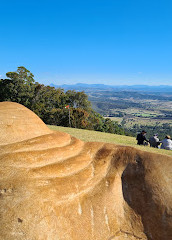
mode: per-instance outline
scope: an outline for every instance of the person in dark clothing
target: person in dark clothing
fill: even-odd
[[[143,130],[142,132],[138,134],[136,140],[137,140],[137,144],[140,145],[147,145],[145,144],[149,142],[146,138],[146,131]]]

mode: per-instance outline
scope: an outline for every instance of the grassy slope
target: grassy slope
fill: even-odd
[[[98,132],[94,131],[86,130],[71,128],[56,126],[52,126],[48,125],[48,126],[50,129],[64,132],[68,133],[71,135],[84,141],[93,142],[100,142],[113,143],[117,144],[130,146],[146,151],[163,154],[170,155],[172,156],[172,151],[168,150],[163,150],[159,149],[151,148],[148,146],[146,147],[142,146],[138,146],[134,137],[130,137],[126,136],[113,134],[107,133]]]

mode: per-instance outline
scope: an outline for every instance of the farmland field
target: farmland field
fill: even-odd
[[[127,131],[133,135],[136,135],[141,129],[146,128],[149,136],[153,134],[159,132],[161,139],[165,137],[165,135],[172,135],[172,92],[167,94],[167,93],[148,92],[130,91],[121,91],[115,92],[114,90],[110,91],[99,91],[97,90],[93,95],[88,92],[89,100],[91,101],[93,108],[105,117],[117,122]]]

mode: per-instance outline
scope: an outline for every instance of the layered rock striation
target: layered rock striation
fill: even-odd
[[[138,239],[149,240],[167,240],[172,239],[172,172],[172,158],[167,156],[145,152],[129,147],[110,144],[84,142],[65,133],[52,131],[32,112],[20,104],[8,102],[1,102],[0,107],[0,223],[1,228],[0,235],[0,240],[107,240],[134,240]]]

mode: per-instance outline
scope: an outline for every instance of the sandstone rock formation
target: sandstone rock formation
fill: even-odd
[[[147,240],[172,240],[172,158],[167,156],[145,152],[129,147],[100,143],[85,143],[65,133],[50,131],[42,121],[32,112],[18,103],[2,102],[0,106],[0,219],[0,240],[126,240]]]

